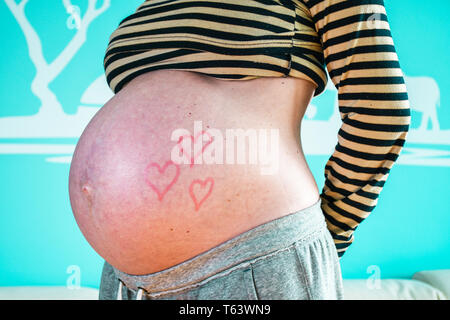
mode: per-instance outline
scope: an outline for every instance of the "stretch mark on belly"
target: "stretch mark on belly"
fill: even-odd
[[[204,180],[196,179],[192,182],[189,188],[189,191],[190,195],[194,202],[195,206],[195,210],[198,211],[200,207],[203,203],[210,195],[212,192],[214,181],[212,177],[209,177]]]
[[[213,141],[214,140],[210,133],[204,130],[199,133],[194,139],[194,135],[185,135],[180,137],[177,143],[180,147],[181,153],[185,155],[189,161],[191,169],[193,167],[195,160],[198,156],[202,155],[205,150]],[[209,139],[199,152],[193,156],[190,155],[194,153],[195,153],[195,147],[194,148],[194,152],[190,152],[192,151],[192,147],[189,143],[189,152],[186,152],[181,143],[182,143],[185,138],[190,138],[194,146],[196,145],[198,138],[202,138],[200,140],[203,146],[203,136],[204,134],[208,135]]]
[[[157,162],[153,162],[148,165],[146,169],[146,182],[157,195],[160,202],[165,195],[172,187],[177,181],[180,174],[180,170],[179,166],[170,160],[165,162],[164,166],[161,168]],[[170,167],[174,169],[166,170]]]

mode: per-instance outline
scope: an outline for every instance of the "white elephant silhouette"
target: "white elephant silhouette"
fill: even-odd
[[[404,76],[405,82],[407,89],[411,110],[417,111],[422,113],[422,118],[421,123],[417,130],[427,130],[428,121],[431,120],[432,130],[436,131],[440,129],[437,113],[437,107],[440,106],[440,92],[438,84],[433,78],[425,76],[413,77]],[[305,117],[308,119],[313,119],[317,112],[317,107],[312,103],[308,108]],[[333,83],[329,80],[326,87],[326,90],[333,91],[337,91]],[[333,116],[335,116],[336,111],[338,108],[338,101],[336,96]]]
[[[418,130],[427,130],[428,121],[431,120],[432,130],[439,130],[439,124],[437,114],[437,106],[440,106],[440,93],[439,86],[433,78],[424,76],[420,77],[405,77],[405,81],[408,93],[411,109],[422,113],[422,119]]]

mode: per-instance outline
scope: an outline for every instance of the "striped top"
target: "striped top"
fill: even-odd
[[[111,35],[104,61],[105,72],[109,86],[116,94],[129,81],[143,73],[160,69],[174,69],[194,71],[226,80],[247,80],[262,77],[293,77],[305,79],[317,85],[314,96],[324,92],[329,77],[338,91],[339,108],[342,124],[337,134],[338,142],[325,167],[325,184],[320,196],[328,228],[333,237],[340,258],[352,242],[355,229],[374,209],[390,171],[405,142],[411,119],[409,102],[403,75],[393,41],[383,0],[154,0],[147,0],[137,8],[136,12],[124,19]]]

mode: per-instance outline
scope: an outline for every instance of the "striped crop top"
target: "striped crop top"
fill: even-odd
[[[105,72],[109,86],[116,94],[128,82],[139,75],[156,69],[174,69],[194,71],[226,80],[247,80],[260,77],[297,77],[316,83],[315,97],[324,92],[329,77],[338,91],[339,110],[342,124],[337,134],[338,142],[325,167],[325,183],[320,196],[326,221],[340,258],[353,241],[354,230],[374,209],[390,171],[405,142],[411,119],[409,102],[403,75],[393,41],[383,0],[147,0],[137,8],[136,12],[124,19],[111,36],[104,60]]]

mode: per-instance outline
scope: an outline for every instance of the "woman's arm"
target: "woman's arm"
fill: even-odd
[[[340,258],[353,240],[353,234],[358,225],[374,210],[380,193],[394,163],[397,159],[404,144],[410,124],[410,108],[407,91],[391,34],[383,0],[296,0],[304,3],[309,10],[323,46],[325,62],[331,79],[338,91],[339,109],[342,121],[342,125],[338,133],[338,142],[332,155],[326,163],[325,172],[325,184],[321,194],[322,206],[329,230],[333,236]]]

